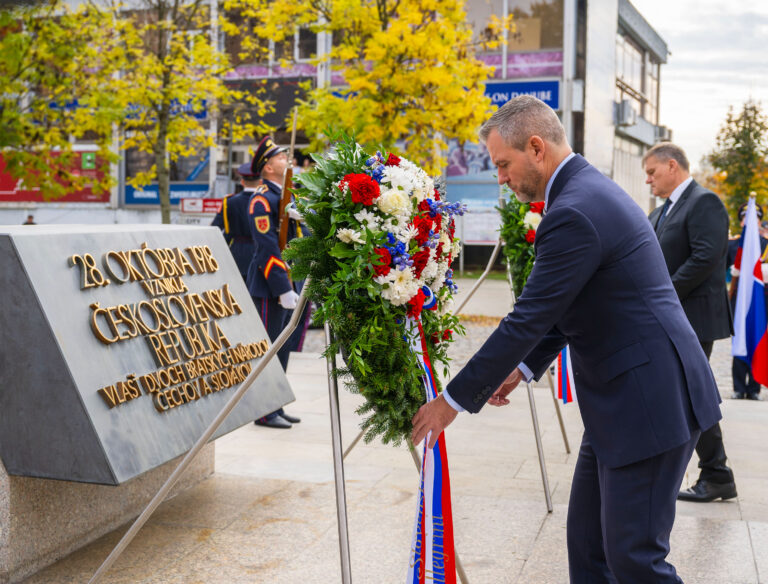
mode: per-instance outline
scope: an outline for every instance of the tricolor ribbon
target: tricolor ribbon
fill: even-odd
[[[406,584],[423,584],[427,582],[455,584],[456,578],[449,473],[444,434],[442,432],[434,447],[427,450],[428,434],[424,441],[417,514],[414,526],[409,565]],[[411,349],[417,357],[423,372],[422,378],[426,393],[427,403],[437,397],[434,376],[428,355],[425,335],[419,318],[407,317]]]
[[[573,374],[573,369],[571,361],[570,352],[567,344],[558,355],[557,360],[557,397],[565,404],[574,401],[576,397],[575,386]]]

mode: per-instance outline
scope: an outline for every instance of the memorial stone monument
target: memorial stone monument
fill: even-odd
[[[0,306],[0,455],[5,471],[0,476],[0,583],[21,577],[121,524],[139,512],[174,467],[166,463],[188,451],[268,348],[270,342],[219,230],[205,227],[115,225],[111,226],[45,226],[0,228],[0,285],[5,299]],[[294,398],[279,362],[271,362],[215,434],[215,438],[291,402]],[[213,453],[211,445],[189,476],[195,481],[212,472]],[[74,526],[74,533],[61,528],[61,521]]]

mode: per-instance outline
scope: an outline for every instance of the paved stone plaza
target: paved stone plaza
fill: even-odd
[[[216,441],[216,473],[199,485],[162,504],[103,581],[111,583],[233,584],[238,583],[292,584],[341,582],[325,361],[318,357],[323,343],[320,331],[311,331],[304,353],[292,355],[288,376],[298,400],[286,409],[303,420],[290,431],[245,426]],[[568,582],[565,540],[565,524],[570,480],[582,431],[577,404],[562,407],[572,454],[566,454],[548,384],[534,388],[555,511],[547,514],[526,391],[518,388],[506,408],[485,408],[478,416],[460,415],[447,432],[457,552],[472,584],[559,584]],[[768,580],[768,402],[731,401],[730,345],[728,340],[716,342],[712,362],[723,399],[723,435],[739,493],[737,500],[704,504],[679,503],[670,558],[687,584],[752,584]],[[360,443],[350,454],[345,465],[353,582],[391,584],[404,581],[416,504],[418,475],[407,448]],[[462,312],[475,317],[467,319],[468,338],[459,340],[454,346],[455,366],[460,366],[492,331],[493,324],[510,308],[510,292],[505,281],[487,281]],[[27,583],[86,583],[117,542],[127,525],[32,577]],[[355,410],[361,399],[343,391],[340,397],[344,443],[348,444],[358,434]],[[695,462],[689,466],[686,485],[697,477]],[[459,281],[464,294],[474,282]]]

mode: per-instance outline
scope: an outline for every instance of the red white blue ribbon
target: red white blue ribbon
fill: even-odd
[[[557,377],[557,397],[565,404],[576,400],[576,393],[570,354],[567,344],[558,355],[556,371]]]
[[[417,514],[414,527],[406,584],[423,584],[427,582],[455,584],[456,578],[449,474],[444,432],[440,436],[433,449],[427,449],[428,434],[424,442]],[[416,355],[424,372],[422,379],[424,384],[428,402],[437,397],[433,371],[428,356],[425,336],[419,320],[408,317],[407,322],[410,333],[411,348]]]

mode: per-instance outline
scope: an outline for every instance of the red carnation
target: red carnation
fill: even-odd
[[[453,218],[450,220],[449,227],[449,236],[451,241],[453,241],[454,237],[455,229],[455,221]]]
[[[391,269],[390,265],[392,260],[390,252],[387,248],[379,247],[381,248],[374,248],[374,252],[377,256],[374,260],[373,266],[376,276],[380,276],[387,275]]]
[[[434,190],[434,197],[436,201],[440,201],[441,199],[439,191],[436,187]]]
[[[434,332],[430,334],[430,339],[432,343],[432,344],[437,345],[440,341],[440,335],[438,332]]]
[[[418,210],[422,212],[426,212],[430,210],[430,208],[429,204],[426,199],[421,201],[418,205]]]
[[[369,176],[365,174],[348,174],[342,179],[342,183],[346,183],[350,191],[351,197],[353,203],[361,203],[367,206],[372,205],[374,199],[378,198],[380,194],[380,189],[378,183]]]
[[[441,259],[443,251],[443,247],[444,245],[441,241],[437,246],[436,248],[435,257],[438,262]]]
[[[422,310],[424,302],[426,297],[423,291],[421,289],[409,300],[408,304],[409,308],[408,307],[407,315],[415,318],[419,316]]]
[[[412,255],[411,258],[413,262],[413,269],[416,279],[420,277],[429,259],[429,249],[424,249]]]
[[[442,340],[446,341],[452,339],[452,331],[451,329],[447,329],[443,332],[442,336]]]
[[[529,243],[533,243],[535,239],[536,233],[535,229],[530,229],[526,232],[525,236],[525,240]]]
[[[530,211],[535,213],[542,214],[543,212],[545,203],[543,202],[533,202],[535,203],[530,203]]]
[[[401,163],[401,159],[395,155],[391,153],[389,153],[387,159],[385,163],[386,166],[397,166]]]
[[[413,226],[417,229],[418,233],[415,238],[419,246],[423,246],[429,238],[429,233],[433,226],[433,220],[426,215],[420,214],[415,217],[413,221]]]

